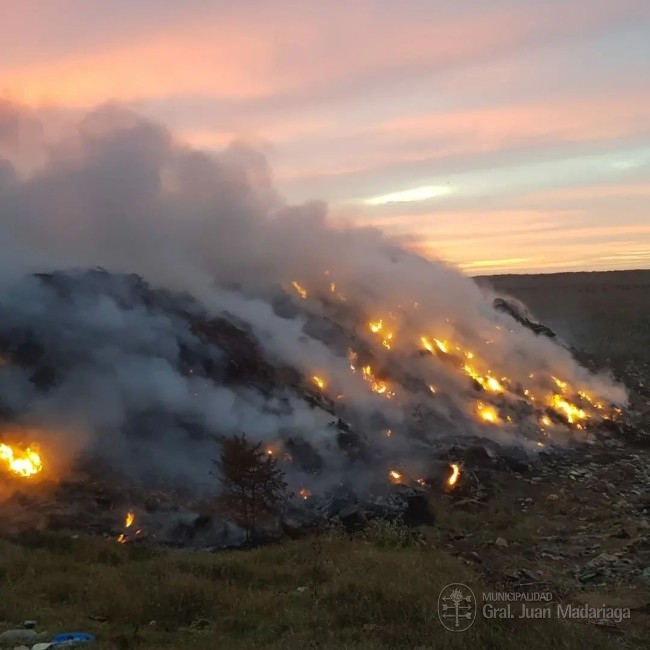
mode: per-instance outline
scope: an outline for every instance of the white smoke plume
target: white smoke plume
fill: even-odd
[[[32,337],[54,375],[46,391],[20,363],[0,365],[0,403],[7,425],[17,421],[50,433],[50,439],[73,455],[87,448],[99,451],[129,470],[187,477],[208,477],[211,439],[190,432],[230,433],[243,432],[272,446],[297,435],[327,457],[332,480],[345,471],[346,461],[330,422],[340,417],[363,433],[364,440],[398,465],[447,436],[474,435],[536,447],[586,434],[585,429],[625,401],[625,392],[605,376],[595,376],[579,366],[565,348],[520,326],[515,320],[492,309],[492,300],[473,281],[445,262],[424,259],[373,229],[331,224],[324,203],[288,206],[275,190],[264,156],[238,142],[217,155],[189,149],[162,126],[119,106],[106,106],[71,120],[0,102],[0,343],[11,348],[18,335]],[[223,365],[218,346],[209,346],[177,311],[180,304],[193,319],[224,315],[250,329],[268,362],[297,369],[304,379],[269,390],[221,383],[213,376],[188,371],[180,361],[184,350]],[[114,273],[138,274],[154,288],[189,294],[198,300],[157,293],[158,306],[139,300],[132,276],[110,276],[110,283],[79,271],[67,275],[69,295],[31,273],[95,267]],[[305,399],[305,392],[326,395],[332,402]]]

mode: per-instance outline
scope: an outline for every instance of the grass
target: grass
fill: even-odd
[[[602,363],[621,371],[629,359],[650,363],[650,271],[632,271],[559,274],[520,276],[515,275],[495,276],[478,279],[481,285],[488,284],[523,301],[540,320],[557,331],[559,335],[576,347],[592,354]]]
[[[121,546],[109,540],[49,534],[32,537],[26,545],[0,541],[0,619],[12,625],[33,617],[50,633],[78,630],[94,632],[101,648],[206,648],[296,648],[350,649],[427,648],[538,649],[643,647],[585,624],[556,621],[486,621],[479,615],[474,625],[461,635],[444,631],[437,617],[438,594],[447,583],[460,582],[471,585],[476,594],[484,587],[470,566],[428,541],[427,535],[381,524],[356,537],[332,534],[256,550],[215,554]]]

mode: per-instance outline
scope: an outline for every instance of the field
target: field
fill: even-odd
[[[489,284],[499,291],[506,292],[527,304],[535,316],[553,329],[568,342],[575,347],[593,354],[603,365],[609,361],[616,370],[623,370],[629,361],[639,361],[650,364],[650,271],[635,271],[572,273],[545,275],[511,275],[477,279],[482,284]]]
[[[468,478],[468,496],[432,495],[436,525],[413,530],[380,523],[353,535],[335,529],[316,536],[249,551],[209,553],[154,549],[97,538],[72,537],[63,533],[34,535],[18,541],[0,541],[0,632],[28,619],[38,620],[38,629],[53,633],[84,630],[96,634],[99,648],[182,648],[391,649],[476,648],[505,649],[647,648],[650,630],[650,430],[628,441],[615,436],[526,472]],[[611,364],[618,375],[633,384],[635,409],[650,412],[645,386],[650,379],[650,271],[543,276],[507,276],[481,280],[526,302],[536,317],[601,365]],[[440,589],[457,581],[471,586],[475,594],[498,590],[551,592],[554,603],[630,608],[630,620],[486,620],[480,613],[470,629],[458,635],[444,630],[437,615]],[[472,480],[488,487],[492,496],[486,502],[471,498]]]

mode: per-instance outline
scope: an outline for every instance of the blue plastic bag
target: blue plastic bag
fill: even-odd
[[[80,632],[73,632],[71,633],[64,633],[56,635],[52,638],[51,643],[57,645],[73,642],[78,643],[90,642],[94,642],[95,638],[92,634]]]

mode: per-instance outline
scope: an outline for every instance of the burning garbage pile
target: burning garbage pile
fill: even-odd
[[[42,419],[54,405],[58,429],[72,402],[78,416],[93,417],[93,437],[73,450],[82,458],[97,458],[119,469],[126,476],[153,487],[174,482],[202,496],[213,488],[205,461],[215,454],[214,435],[230,434],[262,417],[267,425],[256,436],[265,441],[267,454],[275,456],[293,488],[301,521],[322,521],[341,514],[333,504],[347,504],[389,519],[408,513],[409,503],[431,489],[450,491],[461,482],[462,466],[449,455],[450,445],[489,443],[506,455],[514,450],[530,459],[536,452],[597,429],[601,422],[618,418],[619,408],[587,387],[573,385],[545,371],[511,377],[484,360],[492,341],[486,340],[469,348],[460,335],[452,338],[451,327],[440,337],[417,326],[417,305],[407,317],[394,312],[377,319],[362,318],[337,290],[317,301],[298,281],[276,291],[276,309],[303,321],[303,329],[331,353],[329,368],[292,365],[264,346],[253,325],[225,312],[211,317],[195,299],[152,288],[140,278],[94,271],[43,274],[28,279],[28,290],[37,291],[48,317],[35,320],[32,314],[11,313],[9,329],[0,327],[1,351],[6,361],[0,371],[22,379],[27,399],[1,403],[7,422],[29,421],[37,412]],[[221,540],[219,544],[232,545],[236,530],[211,518],[197,534],[193,522],[202,518],[200,511],[182,508],[147,512],[142,527],[131,509],[119,525],[108,512],[99,526],[111,530],[119,543],[149,540]],[[38,441],[25,440],[23,445],[0,443],[0,474],[27,481],[41,473],[48,460],[39,452]],[[134,318],[139,328],[111,331],[103,321],[98,333],[97,311],[110,309],[119,326]],[[106,399],[128,388],[138,399],[122,393],[119,413],[104,413]],[[515,335],[516,324],[496,320],[493,336]]]
[[[4,209],[0,231],[0,483],[9,481],[24,493],[47,480],[56,483],[62,498],[73,498],[65,482],[99,462],[146,489],[182,488],[198,498],[215,492],[211,461],[217,452],[215,438],[245,433],[277,458],[302,512],[333,513],[353,497],[374,512],[408,508],[406,495],[436,484],[449,490],[450,464],[459,464],[454,485],[463,484],[462,456],[449,449],[479,447],[515,463],[577,440],[583,442],[617,419],[626,401],[625,390],[606,375],[593,374],[527,313],[509,306],[445,263],[426,259],[374,230],[331,222],[323,204],[286,205],[274,190],[267,164],[258,152],[238,144],[217,155],[194,151],[178,143],[166,129],[116,107],[93,111],[74,127],[74,136],[46,147],[40,167],[25,171],[0,148],[0,204]],[[151,536],[166,516],[160,509],[148,512],[143,498],[120,504],[94,522],[128,538]],[[142,525],[123,525],[124,512],[133,510]],[[20,428],[41,433],[10,439],[9,433]],[[77,270],[33,273],[36,268]],[[23,128],[40,122],[31,113]],[[87,506],[95,498],[79,489]],[[15,108],[17,123],[25,117]]]

